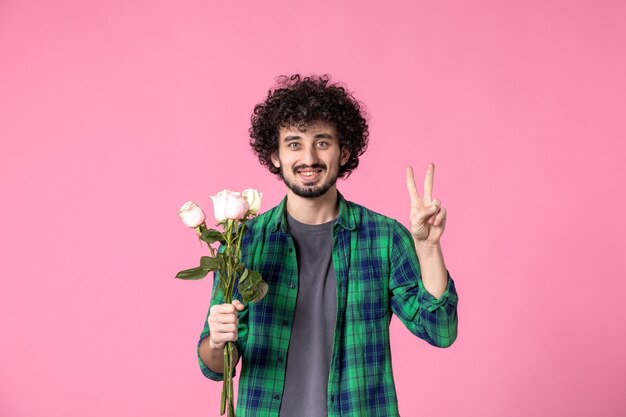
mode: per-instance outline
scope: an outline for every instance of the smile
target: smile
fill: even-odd
[[[307,177],[311,177],[317,174],[322,171],[300,171],[299,173],[303,176]]]
[[[306,180],[310,181],[318,179],[321,174],[323,170],[321,169],[313,169],[307,168],[309,169],[298,170],[297,173],[300,177]]]

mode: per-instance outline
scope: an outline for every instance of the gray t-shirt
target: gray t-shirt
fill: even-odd
[[[299,276],[299,286],[290,342],[288,350],[284,393],[280,411],[280,417],[327,417],[327,389],[337,311],[336,280],[331,258],[332,250],[332,228],[336,220],[318,225],[308,225],[299,222],[287,215],[290,230],[296,248]]]

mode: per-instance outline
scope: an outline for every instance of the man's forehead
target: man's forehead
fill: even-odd
[[[285,124],[280,127],[279,132],[282,135],[294,133],[307,133],[305,132],[313,133],[321,131],[332,133],[336,133],[335,128],[333,124],[325,121],[312,121],[310,122],[303,122],[291,123]]]

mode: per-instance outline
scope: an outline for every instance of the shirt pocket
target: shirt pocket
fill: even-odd
[[[390,312],[389,308],[388,273],[381,267],[370,267],[358,269],[351,268],[349,275],[347,290],[347,298],[346,311],[347,315],[356,319],[364,321],[378,320],[386,316]]]

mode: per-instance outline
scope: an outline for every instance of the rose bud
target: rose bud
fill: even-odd
[[[243,198],[248,202],[249,206],[249,210],[253,215],[258,214],[261,208],[262,193],[254,189],[247,189],[242,192]]]
[[[187,201],[179,210],[179,216],[183,222],[186,226],[191,228],[195,228],[201,225],[205,222],[205,215],[203,211],[195,202],[191,201]]]

